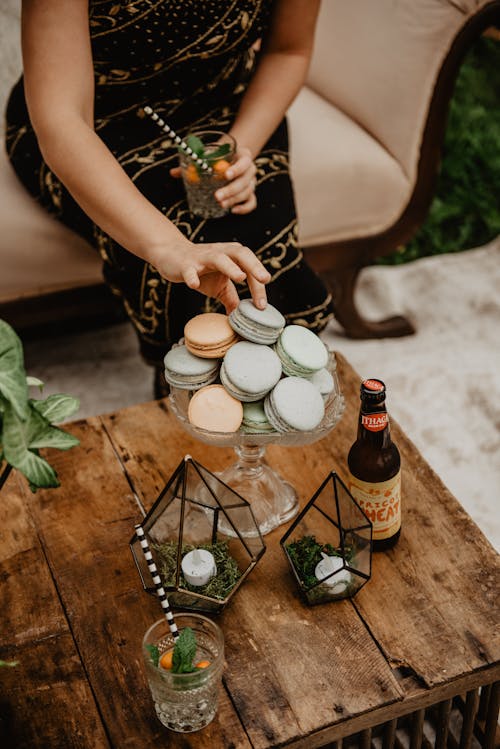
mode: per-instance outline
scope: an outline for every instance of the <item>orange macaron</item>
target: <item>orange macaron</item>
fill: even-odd
[[[236,432],[239,428],[243,418],[243,406],[241,402],[231,396],[222,385],[208,385],[195,392],[190,400],[188,408],[188,420],[194,426],[208,431],[225,433]]]
[[[239,337],[229,324],[228,317],[221,313],[204,313],[194,317],[185,324],[184,335],[186,349],[196,356],[204,358],[222,358],[230,347],[239,341]]]

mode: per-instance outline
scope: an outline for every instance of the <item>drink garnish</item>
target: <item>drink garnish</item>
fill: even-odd
[[[231,147],[229,143],[223,143],[214,148],[210,145],[206,148],[204,144],[200,138],[194,135],[188,135],[185,142],[195,155],[200,159],[207,163],[212,165],[217,174],[222,176],[229,164],[223,157],[230,153]],[[198,163],[196,163],[195,168],[198,173],[201,171]],[[184,149],[178,146],[178,150],[182,153]]]
[[[183,628],[175,642],[172,661],[172,673],[190,673],[196,670],[193,662],[196,652],[196,637],[194,631],[189,627]]]
[[[148,644],[145,646],[149,653],[151,662],[152,662],[155,667],[159,667],[158,666],[160,655],[158,647],[156,645]]]

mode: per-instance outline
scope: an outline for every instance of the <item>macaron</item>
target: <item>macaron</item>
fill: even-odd
[[[188,420],[194,426],[208,431],[225,433],[236,432],[240,427],[243,416],[243,408],[242,403],[231,396],[222,385],[213,384],[204,387],[196,391],[189,402],[188,411]]]
[[[325,367],[313,373],[309,380],[317,387],[325,402],[334,388],[334,380],[332,374]]]
[[[250,299],[245,299],[240,302],[238,307],[229,315],[229,322],[232,328],[244,339],[260,344],[268,345],[274,343],[278,338],[284,327],[286,322],[284,317],[276,308],[269,304],[263,310],[256,308]]]
[[[179,345],[174,347],[164,356],[165,374],[165,379],[171,385],[181,389],[196,390],[204,386],[212,383],[217,379],[220,365],[220,360],[203,358],[193,355],[184,345]]]
[[[280,432],[301,431],[309,431],[315,429],[322,421],[325,410],[323,399],[317,387],[308,380],[300,377],[291,376],[281,379],[264,400],[264,409],[268,420],[275,429]]]
[[[219,313],[204,313],[194,317],[185,324],[184,332],[185,345],[190,352],[196,356],[204,358],[222,358],[229,348],[239,340],[239,336],[235,332],[230,325],[226,315]]]
[[[276,384],[280,380],[282,373],[282,367],[279,357],[271,347],[246,341],[239,341],[227,351],[220,369],[220,378],[223,385],[231,395],[239,400],[246,402],[261,400]]]
[[[309,329],[298,325],[290,325],[285,327],[276,343],[274,348],[282,362],[283,370],[287,375],[308,378],[316,371],[326,367],[328,360],[328,350],[322,340],[313,332]]]
[[[269,422],[265,414],[263,400],[258,401],[243,403],[243,419],[241,428],[242,432],[256,434],[274,432],[275,430]]]

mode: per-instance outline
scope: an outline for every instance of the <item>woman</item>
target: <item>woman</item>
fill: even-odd
[[[202,311],[232,310],[241,296],[251,295],[256,305],[264,308],[267,297],[291,321],[321,330],[332,314],[330,297],[316,275],[306,266],[297,245],[295,206],[289,175],[287,131],[284,114],[304,81],[311,53],[319,0],[129,0],[23,0],[22,31],[24,75],[12,91],[7,110],[7,148],[12,164],[30,193],[51,213],[91,242],[102,254],[105,279],[121,298],[139,336],[142,356],[160,371],[164,354],[182,334],[185,321]],[[176,149],[157,125],[143,115],[148,104],[183,138],[191,131],[215,128],[230,132],[238,144],[237,160],[226,173],[226,183],[217,191],[217,199],[231,211],[222,218],[206,220],[190,215],[178,174]]]

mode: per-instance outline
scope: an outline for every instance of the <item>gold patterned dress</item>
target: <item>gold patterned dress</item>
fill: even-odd
[[[257,40],[266,38],[273,0],[197,0],[89,0],[89,18],[95,79],[95,129],[134,183],[153,204],[194,242],[237,241],[253,249],[272,275],[267,297],[290,321],[320,331],[332,315],[331,299],[320,280],[304,262],[297,244],[297,221],[289,167],[287,127],[284,119],[256,159],[258,208],[251,213],[206,220],[189,214],[182,182],[169,176],[169,169],[178,163],[178,154],[171,141],[152,121],[144,117],[142,108],[149,103],[181,137],[190,131],[213,128],[229,130],[258,58],[254,50]],[[44,162],[27,114],[22,77],[11,93],[7,109],[7,148],[10,160],[25,187],[50,213],[89,241],[102,254],[104,278],[121,298],[138,335],[144,359],[158,365],[171,344],[181,337],[186,320],[203,311],[221,311],[220,303],[182,285],[165,281],[153,267],[121,247],[89,219]],[[250,295],[244,283],[238,289],[241,298]]]

